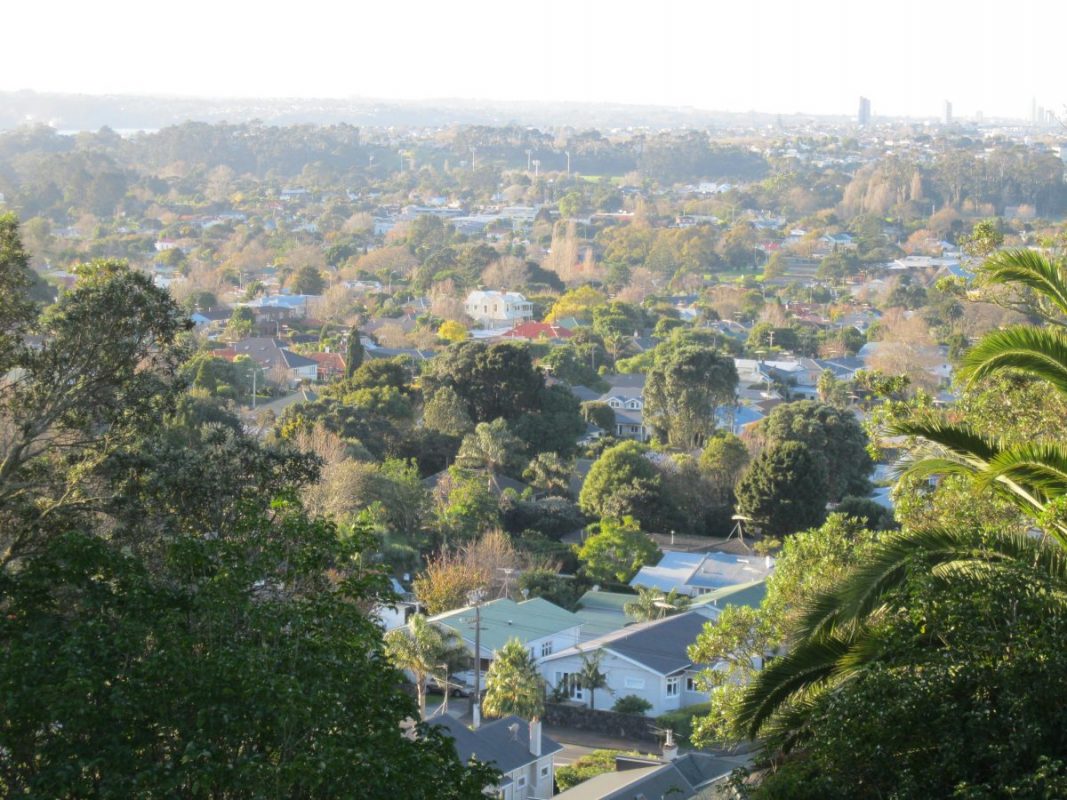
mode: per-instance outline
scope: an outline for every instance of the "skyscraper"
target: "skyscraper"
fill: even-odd
[[[952,103],[946,99],[944,102],[942,123],[946,126],[951,126],[953,121],[952,112]]]
[[[859,99],[859,106],[857,122],[859,126],[869,126],[871,119],[871,107],[869,99],[861,96]]]

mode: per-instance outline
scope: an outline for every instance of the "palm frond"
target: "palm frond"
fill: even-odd
[[[983,562],[992,563],[1009,561],[1025,564],[1053,581],[1067,583],[1067,553],[1062,546],[1016,533],[997,533],[980,536],[973,532],[942,528],[915,531],[904,531],[888,535],[865,562],[855,568],[836,587],[817,596],[807,603],[792,628],[795,639],[802,640],[861,624],[885,603],[887,596],[904,583],[913,565],[920,559],[932,569],[954,562]]]
[[[1013,249],[995,252],[979,268],[979,277],[983,282],[997,285],[1018,284],[1029,287],[1063,313],[1067,315],[1067,277],[1061,267],[1042,254],[1026,249]]]
[[[1046,499],[1065,493],[1057,490],[1054,478],[1061,465],[1067,468],[1067,451],[1060,452],[1055,448],[1048,451],[1051,461],[1042,467],[1037,449],[1031,450],[1029,455],[1034,456],[1027,468],[1025,459],[1020,458],[1014,471],[1008,468],[1013,462],[1005,456],[1011,449],[966,427],[938,423],[907,422],[891,425],[888,430],[893,434],[919,437],[931,445],[926,452],[913,459],[902,461],[897,469],[898,477],[931,477],[937,475],[964,475],[982,480],[982,485],[993,490],[1003,499],[1015,505],[1023,514],[1034,517],[1045,509]],[[1004,468],[993,473],[991,464],[1002,459]],[[1067,529],[1062,529],[1063,542],[1067,547]]]
[[[1003,478],[1031,487],[1048,498],[1056,497],[1067,493],[1067,445],[1055,442],[1038,442],[1023,444],[1005,449],[990,460],[988,467],[980,476],[980,481],[984,484]]]
[[[997,442],[964,425],[954,425],[942,422],[898,422],[888,426],[887,430],[890,435],[921,438],[937,446],[955,457],[982,469],[1001,449]]]
[[[737,720],[752,738],[758,736],[765,723],[782,705],[799,692],[824,682],[831,677],[839,659],[849,650],[849,639],[840,636],[830,635],[810,638],[801,642],[787,654],[777,659],[759,673],[753,681],[742,700]]]
[[[971,382],[1003,370],[1015,370],[1049,382],[1061,393],[1067,394],[1067,333],[1063,329],[1020,325],[987,334],[964,356],[959,376]]]

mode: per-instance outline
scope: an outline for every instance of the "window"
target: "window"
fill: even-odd
[[[679,688],[679,678],[675,676],[676,677],[670,677],[666,679],[666,697],[677,697]]]
[[[516,784],[519,789],[526,787],[526,776],[519,776],[517,779]]]
[[[686,691],[692,693],[698,692],[699,690],[696,684],[695,678],[692,676],[688,676],[686,679]]]
[[[644,679],[628,677],[624,678],[624,686],[628,689],[645,689],[645,683]]]
[[[541,643],[541,657],[543,658],[548,656],[552,654],[553,650],[553,646],[551,640]]]
[[[540,769],[540,778],[547,778],[549,774],[549,766],[542,766]]]
[[[555,675],[557,687],[566,687],[570,698],[574,700],[581,701],[585,698],[577,675],[573,675],[568,673],[556,672]]]

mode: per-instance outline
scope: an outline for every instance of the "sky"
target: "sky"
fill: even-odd
[[[413,100],[448,98],[517,101],[575,101],[694,107],[708,110],[855,115],[859,95],[870,97],[874,115],[939,117],[946,98],[958,116],[1028,117],[1032,98],[1063,117],[1067,102],[1061,41],[1067,26],[1067,3],[1056,0],[901,0],[891,3],[868,0],[546,0],[519,3],[512,0],[405,0],[285,0],[183,0],[178,4],[125,0],[12,0],[4,9],[6,33],[0,45],[0,90],[221,97],[386,98]]]

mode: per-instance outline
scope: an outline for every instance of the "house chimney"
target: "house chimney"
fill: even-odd
[[[667,729],[666,734],[666,739],[662,751],[663,760],[667,762],[671,762],[677,759],[678,755],[678,747],[674,740],[673,730]]]
[[[535,757],[540,757],[542,753],[542,734],[541,729],[542,725],[540,720],[535,718],[530,721],[529,726],[529,749],[531,754]]]

